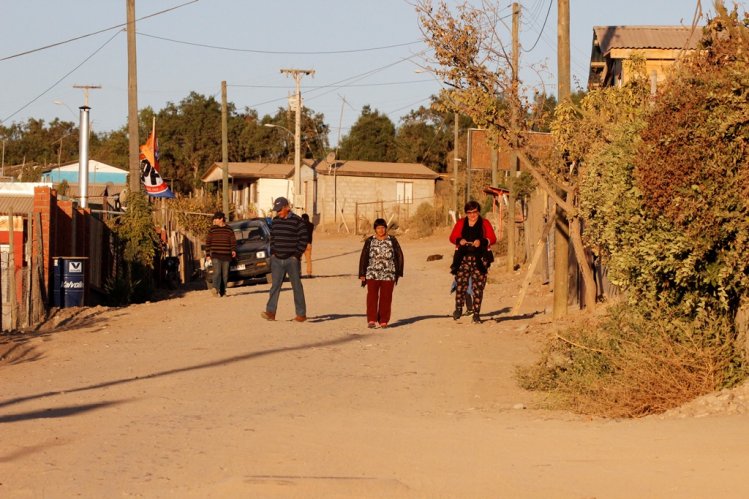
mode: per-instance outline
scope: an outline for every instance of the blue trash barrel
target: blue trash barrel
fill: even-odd
[[[61,290],[62,292],[62,260],[58,258],[53,258],[53,272],[52,295],[52,307],[61,307],[62,305]]]
[[[85,290],[85,275],[86,257],[60,257],[62,264],[62,281],[61,285],[62,299],[62,307],[71,307],[84,306]]]

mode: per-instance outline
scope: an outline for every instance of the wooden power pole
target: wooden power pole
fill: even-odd
[[[518,167],[518,157],[514,149],[519,146],[516,137],[519,125],[519,78],[518,74],[519,68],[519,28],[520,6],[515,1],[512,5],[512,94],[511,98],[512,112],[513,144],[510,144],[511,153],[510,158],[510,175],[508,200],[507,243],[508,247],[507,260],[507,270],[513,273],[515,262],[516,232],[515,221],[516,215],[515,211],[516,199],[516,183]]]
[[[135,22],[135,0],[126,0],[127,20],[127,42],[128,64],[128,113],[129,189],[131,194],[138,192],[140,188],[141,175],[140,171],[139,144],[138,110],[137,99],[137,70],[136,55]]]
[[[306,211],[306,201],[303,195],[301,187],[301,119],[302,104],[301,91],[301,77],[304,75],[314,75],[316,70],[310,69],[281,69],[281,73],[290,75],[294,78],[296,91],[294,100],[295,112],[295,130],[294,134],[295,142],[295,157],[294,180],[294,201],[293,205],[295,210]]]
[[[556,222],[554,236],[554,287],[553,318],[560,318],[566,315],[569,290],[569,224],[562,208],[557,205],[556,210]],[[571,93],[570,86],[570,17],[569,0],[558,0],[558,103],[570,98]]]
[[[230,219],[229,214],[228,187],[228,121],[227,98],[227,90],[226,81],[221,81],[222,111],[222,206],[224,214]]]

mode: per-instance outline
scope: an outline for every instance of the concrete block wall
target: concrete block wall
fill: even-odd
[[[423,202],[434,204],[435,181],[430,179],[387,178],[340,176],[322,176],[318,177],[318,188],[317,211],[320,215],[320,223],[324,225],[332,225],[336,219],[340,224],[342,215],[351,231],[355,230],[356,204],[381,202],[386,209],[390,209],[397,204],[397,182],[411,182],[413,187],[413,201],[410,212],[414,213],[419,205]],[[338,216],[334,217],[334,206],[337,206]]]

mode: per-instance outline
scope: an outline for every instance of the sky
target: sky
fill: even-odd
[[[331,146],[347,134],[366,104],[388,116],[397,126],[403,116],[429,102],[429,97],[439,92],[441,83],[430,73],[416,72],[427,64],[428,50],[411,0],[136,0],[138,108],[150,106],[157,112],[170,102],[177,104],[193,91],[220,100],[221,81],[227,81],[227,97],[240,111],[246,107],[256,110],[261,117],[287,107],[288,97],[294,90],[294,79],[281,73],[282,68],[315,70],[314,75],[302,76],[301,85],[304,105],[323,116],[330,127]],[[84,104],[84,91],[73,85],[96,85],[102,88],[90,90],[88,100],[93,131],[102,132],[123,128],[127,119],[127,35],[121,28],[109,29],[126,23],[126,0],[0,0],[0,119],[5,126],[30,119],[78,121],[78,107]],[[572,90],[586,86],[594,25],[690,25],[699,0],[570,0]],[[556,92],[556,0],[521,0],[521,78],[526,86]],[[498,5],[511,16],[511,1],[501,0]],[[701,0],[704,13],[712,12],[712,0]],[[511,20],[508,16],[505,31],[509,44]],[[476,6],[483,0],[468,0]],[[738,2],[745,10],[748,2]],[[448,5],[463,3],[449,0]]]

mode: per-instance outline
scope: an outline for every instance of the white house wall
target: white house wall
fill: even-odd
[[[260,216],[269,215],[272,208],[273,202],[277,197],[285,197],[291,201],[293,192],[293,181],[289,179],[273,179],[261,178],[257,180],[257,194],[256,207]]]

